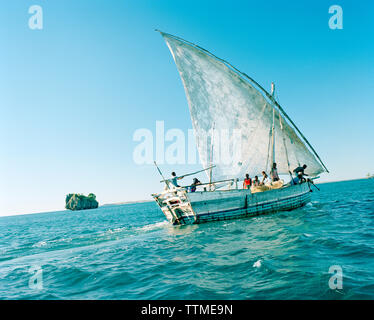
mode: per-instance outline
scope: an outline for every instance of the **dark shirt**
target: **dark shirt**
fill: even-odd
[[[301,167],[298,167],[292,171],[297,175],[301,175],[300,174],[304,175],[304,168],[300,166]]]
[[[190,192],[196,192],[196,186],[202,183],[198,180],[194,181],[193,183],[190,187]]]

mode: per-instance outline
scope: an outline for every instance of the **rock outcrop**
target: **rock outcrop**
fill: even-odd
[[[68,194],[65,201],[66,203],[65,208],[71,210],[81,210],[98,208],[99,203],[98,202],[95,195],[91,193],[87,196],[85,196],[81,194]]]

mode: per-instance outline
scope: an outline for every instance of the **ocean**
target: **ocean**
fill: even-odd
[[[320,192],[314,190],[311,203],[300,209],[249,218],[178,227],[169,225],[160,209],[154,202],[103,206],[97,209],[73,212],[64,211],[5,217],[0,218],[0,299],[374,299],[374,179],[367,179],[332,183],[319,184]]]

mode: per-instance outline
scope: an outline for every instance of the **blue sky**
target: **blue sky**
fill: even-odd
[[[146,128],[154,131],[156,120],[165,120],[165,129],[179,128],[187,132],[191,125],[187,103],[181,81],[168,49],[155,28],[177,35],[198,44],[230,62],[269,89],[271,80],[276,82],[280,103],[313,145],[332,173],[323,176],[322,181],[337,180],[363,177],[368,172],[374,173],[373,123],[374,115],[374,1],[364,1],[257,1],[122,1],[74,0],[68,1],[19,0],[3,3],[0,12],[0,93],[0,215],[63,210],[65,195],[72,192],[95,193],[101,204],[150,198],[150,194],[160,190],[158,173],[152,165],[135,165],[132,154],[137,142],[132,141],[135,129]],[[43,30],[31,30],[28,26],[28,8],[35,3],[43,7]],[[343,30],[330,30],[328,8],[335,3],[343,8]],[[195,170],[199,165],[164,165],[160,167],[166,174],[173,170],[183,173]]]

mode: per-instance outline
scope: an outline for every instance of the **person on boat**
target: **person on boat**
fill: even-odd
[[[196,178],[194,178],[193,181],[192,185],[190,187],[190,192],[196,192],[196,186],[202,183]]]
[[[303,176],[309,176],[304,172],[307,167],[307,165],[305,164],[302,166],[300,166],[294,169],[293,171],[297,177],[298,176],[300,172]]]
[[[300,183],[300,180],[297,176],[293,178],[291,175],[292,180],[291,178],[290,184],[292,185],[296,185]]]
[[[265,171],[262,171],[262,175],[263,177],[261,183],[260,181],[260,185],[265,185],[266,182],[268,182],[268,176]]]
[[[171,173],[172,177],[172,178],[168,180],[172,183],[172,185],[176,187],[180,187],[177,182],[177,180],[183,179],[185,177],[183,176],[177,177],[175,172],[173,172]]]
[[[302,166],[300,166],[293,170],[293,171],[295,174],[299,181],[299,183],[305,182],[307,180],[303,177],[309,175],[304,172],[304,171],[307,167],[307,165],[305,164]]]
[[[252,185],[252,181],[250,177],[249,178],[249,174],[246,174],[246,177],[243,182],[243,189],[250,189],[251,185]]]
[[[255,179],[253,181],[253,186],[260,186],[260,182],[257,175],[256,177],[255,175]]]
[[[278,181],[280,180],[277,170],[277,164],[275,163],[273,163],[273,166],[270,172],[270,174],[272,182]]]

